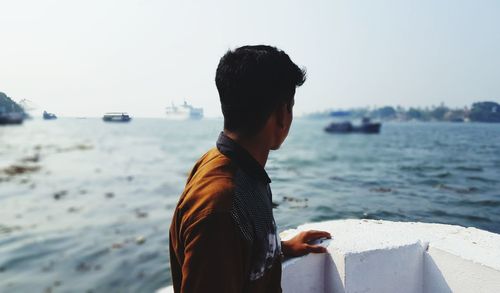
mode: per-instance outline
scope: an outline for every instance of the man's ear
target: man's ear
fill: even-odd
[[[286,114],[285,111],[287,111],[287,107],[286,104],[281,104],[283,105],[278,106],[276,110],[275,109],[276,124],[282,129],[286,127],[286,123],[285,118]]]

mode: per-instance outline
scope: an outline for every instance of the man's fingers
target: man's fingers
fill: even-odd
[[[307,231],[306,237],[306,241],[316,240],[317,239],[322,238],[326,238],[330,239],[331,238],[331,234],[325,231],[309,230],[311,231]]]
[[[310,230],[309,229],[308,234],[316,236],[327,237],[331,237],[330,233],[326,231]]]
[[[328,250],[324,247],[317,245],[308,245],[310,244],[306,245],[306,250],[307,248],[308,253],[326,253],[327,251]]]

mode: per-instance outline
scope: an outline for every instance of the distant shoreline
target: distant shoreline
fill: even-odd
[[[420,108],[409,108],[388,106],[377,108],[358,108],[343,110],[328,110],[306,114],[302,117],[311,119],[332,118],[348,120],[355,119],[359,119],[366,117],[383,121],[397,121],[404,122],[409,121],[432,122],[475,122],[500,123],[500,104],[489,101],[472,103],[471,107],[457,108],[450,108],[443,104],[439,106]]]

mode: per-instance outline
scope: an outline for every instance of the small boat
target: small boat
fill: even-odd
[[[358,126],[353,125],[351,122],[347,121],[338,123],[334,122],[327,126],[324,130],[330,133],[358,133],[375,134],[380,132],[381,123],[375,123],[370,121],[370,119],[366,117],[362,119],[362,124]]]
[[[127,113],[123,112],[111,112],[105,114],[102,119],[106,122],[128,122],[132,119]]]
[[[57,119],[57,116],[56,115],[52,113],[47,113],[49,112],[45,111],[43,113],[43,119],[46,120],[52,120]]]
[[[22,112],[10,112],[6,113],[0,113],[0,125],[17,124],[22,124],[25,118],[25,114]]]

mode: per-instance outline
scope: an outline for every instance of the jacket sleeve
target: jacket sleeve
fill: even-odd
[[[229,213],[212,213],[194,222],[186,229],[182,238],[184,239],[184,260],[182,266],[182,278],[181,293],[202,292],[242,292],[247,277],[246,270],[247,264],[245,263],[248,258],[245,253],[245,243],[237,227]]]

